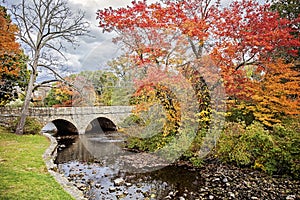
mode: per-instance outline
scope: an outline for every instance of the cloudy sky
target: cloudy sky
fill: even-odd
[[[96,70],[101,69],[106,66],[107,61],[119,54],[120,52],[115,44],[112,43],[113,33],[102,33],[102,30],[98,27],[98,23],[96,19],[96,13],[98,9],[106,8],[110,6],[114,8],[130,5],[132,0],[69,0],[71,6],[75,9],[79,9],[83,10],[86,14],[86,18],[90,23],[90,34],[94,37],[85,37],[80,39],[79,46],[75,49],[71,48],[67,51],[66,55],[69,59],[68,60],[68,65],[73,67],[75,71],[92,70]]]

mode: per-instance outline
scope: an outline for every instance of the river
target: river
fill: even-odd
[[[136,153],[125,150],[124,145],[126,138],[121,133],[115,132],[106,132],[99,134],[86,134],[82,136],[74,135],[56,137],[59,143],[58,150],[58,155],[55,162],[58,166],[59,172],[65,175],[72,184],[84,192],[85,197],[91,200],[138,199],[178,199],[182,200],[189,199],[193,200],[200,199],[281,199],[290,200],[299,199],[300,189],[299,180],[293,180],[287,177],[271,177],[263,173],[250,169],[240,169],[236,167],[219,163],[210,163],[199,169],[194,169],[184,165],[180,166],[176,165],[167,165],[151,155],[146,153]]]
[[[197,190],[196,185],[199,178],[194,170],[183,167],[172,165],[166,166],[162,163],[157,163],[153,168],[148,165],[143,167],[133,167],[128,161],[133,156],[137,156],[145,161],[149,160],[148,154],[142,153],[142,154],[130,152],[124,149],[125,138],[119,132],[108,132],[100,134],[87,134],[83,136],[73,135],[56,137],[59,143],[58,154],[55,162],[58,164],[59,171],[65,175],[69,180],[80,189],[84,191],[86,197],[90,199],[162,199],[168,197],[180,196],[188,198],[189,194],[193,195],[193,191]]]

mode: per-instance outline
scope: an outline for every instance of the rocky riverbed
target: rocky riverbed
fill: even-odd
[[[153,155],[145,153],[139,153],[133,154],[123,150],[116,144],[121,141],[113,139],[106,140],[92,137],[88,139],[92,142],[94,149],[87,150],[86,143],[82,143],[83,140],[72,139],[70,144],[66,143],[59,143],[57,162],[58,166],[58,171],[66,177],[70,183],[83,192],[86,198],[91,200],[128,199],[177,199],[181,200],[188,199],[192,200],[201,199],[246,199],[253,200],[257,199],[272,200],[276,199],[291,200],[300,199],[300,180],[294,180],[290,178],[277,176],[271,177],[264,173],[251,169],[244,168],[242,169],[229,165],[223,164],[214,160],[207,161],[202,168],[196,169],[183,164],[169,165],[160,160]],[[116,145],[111,145],[113,140]]]
[[[181,199],[179,200],[189,199],[193,200],[198,199],[247,199],[251,200],[260,199],[280,199],[293,200],[300,199],[300,184],[299,180],[293,180],[289,178],[281,177],[271,177],[261,172],[255,171],[251,169],[241,169],[231,166],[213,163],[207,165],[200,169],[195,169],[184,166],[168,166],[155,171],[143,173],[124,173],[112,167],[104,167],[99,163],[92,163],[92,164],[76,162],[71,162],[60,169],[65,175],[69,181],[84,192],[86,198],[91,199]]]

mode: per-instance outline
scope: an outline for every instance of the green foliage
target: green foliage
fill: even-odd
[[[198,157],[192,157],[188,160],[192,163],[192,165],[196,167],[199,167],[203,166],[204,162],[202,158]]]
[[[169,138],[164,137],[162,133],[159,133],[151,137],[147,138],[133,137],[128,140],[128,144],[127,147],[132,149],[136,149],[140,151],[155,152],[163,147],[167,143]]]
[[[87,79],[93,86],[95,90],[98,97],[98,103],[101,105],[112,105],[112,95],[116,85],[118,81],[118,78],[111,72],[107,72],[100,70],[96,70],[98,71],[84,71],[79,73],[78,75],[83,77]]]
[[[117,87],[117,86],[113,88],[113,91],[111,93],[111,101],[112,105],[124,105],[124,106],[132,104],[132,96],[134,93],[134,88],[132,86],[125,83],[120,83],[120,86]]]
[[[43,125],[36,119],[32,117],[26,117],[26,119],[24,129],[24,134],[30,134],[34,135],[36,134],[40,134],[40,132],[43,127]],[[12,123],[12,127],[10,127],[14,133],[17,126],[19,119],[18,119],[16,120]]]
[[[276,148],[274,148],[272,158],[274,159],[274,163],[276,167],[276,172],[279,173],[291,174],[300,179],[300,133],[299,135],[300,129],[300,119],[285,119],[283,125],[278,124],[274,125],[272,134],[275,139],[276,143]]]
[[[247,127],[243,123],[228,122],[220,138],[216,148],[216,153],[219,158],[225,162],[234,163],[240,166],[250,166],[256,169],[260,169],[270,174],[291,174],[296,177],[299,176],[300,162],[300,137],[296,130],[291,129],[288,125],[284,126],[278,124],[273,126],[273,131],[266,130],[262,124],[255,122]]]
[[[300,8],[299,1],[297,0],[281,0],[279,1],[275,0],[271,0],[272,4],[271,3],[271,8],[274,12],[275,11],[279,12],[280,16],[280,17],[285,18],[289,18],[287,19],[293,20],[297,18],[299,16],[300,12]],[[298,30],[300,25],[298,24],[294,24],[298,26]]]
[[[6,106],[13,108],[22,107],[22,106],[24,102],[20,99],[19,98],[14,101],[9,102]]]
[[[55,105],[61,105],[62,103],[63,102],[68,100],[71,99],[71,96],[67,95],[58,95],[56,91],[58,89],[54,88],[51,88],[51,89],[48,93],[45,99],[44,100],[44,105],[50,107],[51,107]]]
[[[139,125],[142,126],[140,125],[144,125],[144,122],[138,115],[132,114],[130,116],[126,117],[123,121],[120,126],[123,127],[127,127]]]
[[[275,0],[271,0],[271,10],[273,11],[277,11],[279,14],[281,18],[286,18],[292,21],[293,23],[293,29],[294,31],[290,33],[296,38],[299,38],[300,26],[299,20],[297,20],[300,14],[300,7],[299,0],[281,0],[279,1]],[[287,59],[287,61],[291,61],[291,60],[295,59],[299,61],[300,59],[300,49],[299,47],[295,49],[299,50],[298,51],[298,53],[296,56],[286,55],[284,54],[280,56],[285,56]]]
[[[6,130],[0,127],[0,153],[1,157],[0,162],[1,179],[0,184],[0,199],[18,200],[21,199],[27,200],[31,199],[50,200],[69,199],[73,199],[70,195],[63,190],[63,189],[48,172],[42,157],[43,154],[49,145],[49,141],[45,137],[38,135],[22,135],[22,136],[10,133]]]
[[[252,112],[249,111],[245,109],[237,108],[231,108],[227,113],[226,119],[231,122],[245,122],[246,125],[250,125],[254,120],[255,118]]]

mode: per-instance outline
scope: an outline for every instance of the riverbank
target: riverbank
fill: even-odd
[[[53,177],[49,174],[42,157],[45,151],[49,146],[49,142],[46,137],[39,135],[25,135],[21,136],[10,133],[0,126],[0,199],[7,199],[11,200],[18,199],[22,199],[26,200],[33,199],[48,200],[73,199],[69,194],[65,192],[61,185],[57,183]]]

